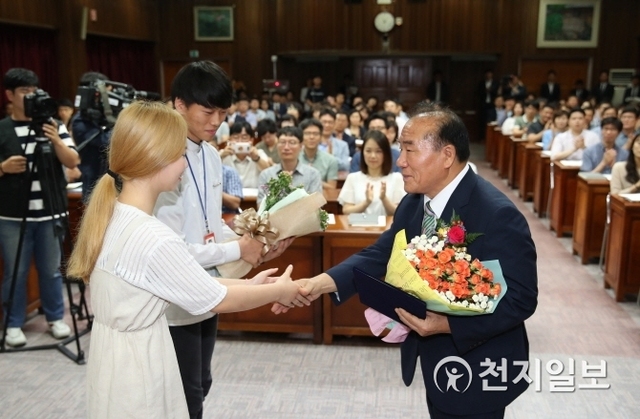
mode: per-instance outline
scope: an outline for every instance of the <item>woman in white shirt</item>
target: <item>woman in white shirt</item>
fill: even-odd
[[[612,175],[610,183],[610,190],[611,194],[640,193],[640,135],[636,135],[631,144],[630,151],[627,161],[616,162],[613,166],[612,171]]]
[[[522,102],[516,102],[513,109],[513,115],[507,118],[503,123],[501,127],[502,134],[506,135],[510,135],[512,134],[516,119],[524,114],[524,108]]]
[[[344,214],[361,213],[379,216],[393,215],[400,201],[405,194],[403,181],[400,173],[392,172],[391,150],[388,139],[381,131],[373,130],[366,133],[363,138],[363,146],[360,158],[360,172],[349,173],[339,195],[338,200],[341,205]]]
[[[176,189],[186,167],[184,155],[187,135],[187,124],[180,114],[159,102],[134,102],[121,112],[112,132],[109,154],[109,170],[96,184],[80,225],[80,229],[67,271],[68,275],[91,283],[91,304],[95,314],[87,370],[87,417],[189,417],[176,356],[165,315],[169,303],[176,304],[194,315],[212,312],[229,312],[246,310],[276,301],[292,305],[300,288],[289,279],[291,267],[273,283],[259,286],[273,270],[264,271],[251,281],[211,277],[190,254],[184,241],[168,227],[152,215],[159,193]]]

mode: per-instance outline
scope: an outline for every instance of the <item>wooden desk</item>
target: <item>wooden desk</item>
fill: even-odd
[[[319,344],[322,340],[322,303],[319,298],[309,306],[293,309],[284,314],[274,315],[271,311],[271,304],[251,310],[242,312],[219,314],[219,330],[231,330],[263,332],[300,333],[309,333],[313,335],[313,342]],[[310,235],[297,238],[287,250],[279,257],[262,265],[258,269],[254,269],[245,276],[249,279],[259,272],[268,268],[279,267],[279,274],[283,272],[290,263],[294,263],[294,269],[292,275],[295,279],[315,276],[322,272],[321,267],[322,260],[321,256],[322,246],[320,232]]]
[[[336,224],[330,225],[323,234],[322,270],[325,271],[343,261],[353,254],[374,243],[380,235],[384,231],[391,225],[392,217],[387,217],[387,225],[383,227],[356,227],[348,225],[348,216],[339,214],[336,218]],[[360,303],[358,296],[353,297],[339,306],[335,306],[328,295],[322,295],[323,307],[323,342],[331,345],[334,335],[350,335],[373,336],[364,316],[364,312],[367,307]]]
[[[323,209],[327,211],[328,213],[332,213],[337,215],[342,213],[342,207],[337,200],[341,190],[339,189],[329,189],[323,188],[323,194],[327,202],[324,206]]]
[[[580,256],[582,264],[586,264],[592,258],[599,257],[601,252],[602,241],[606,220],[606,197],[610,190],[609,182],[602,174],[594,173],[578,173],[575,208],[573,232],[573,252]]]
[[[534,155],[535,176],[534,181],[534,187],[533,208],[540,218],[546,216],[549,195],[550,185],[550,156],[548,152],[540,151],[536,151]]]
[[[490,157],[491,169],[497,169],[498,165],[499,155],[499,142],[502,135],[501,128],[497,126],[493,129],[492,135],[493,149]]]
[[[485,160],[493,165],[493,157],[495,146],[495,141],[493,133],[494,133],[494,129],[498,125],[494,122],[487,124],[485,130]]]
[[[527,143],[526,139],[523,139],[518,137],[511,136],[509,139],[509,152],[508,161],[507,180],[508,184],[511,188],[516,189],[519,187],[519,179],[517,173],[517,169],[521,162],[518,150],[522,145]]]
[[[556,232],[557,237],[561,237],[565,233],[572,233],[573,229],[576,197],[577,179],[580,167],[570,166],[566,166],[558,161],[555,162],[554,177],[554,188],[552,198],[550,220],[550,228]]]
[[[518,156],[519,166],[516,170],[518,171],[517,177],[518,177],[519,194],[520,198],[526,201],[533,199],[535,184],[536,162],[537,164],[536,156],[543,148],[535,144],[525,143],[519,143]]]
[[[623,301],[626,293],[635,294],[639,292],[640,286],[640,276],[638,266],[640,258],[640,203],[632,203],[616,195],[612,195],[610,204],[611,216],[605,259],[605,287],[613,287],[616,301]]]
[[[498,136],[498,154],[497,167],[498,175],[502,178],[507,178],[509,169],[509,164],[510,150],[511,142],[510,137],[500,133]]]
[[[242,200],[241,199],[240,210],[242,211],[251,208],[258,209],[257,200],[257,196],[244,196]]]

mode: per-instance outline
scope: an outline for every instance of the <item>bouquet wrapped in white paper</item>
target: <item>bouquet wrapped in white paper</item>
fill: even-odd
[[[291,176],[284,172],[280,172],[277,177],[271,179],[265,187],[265,196],[257,212],[252,208],[244,211],[234,217],[233,230],[241,236],[246,233],[251,234],[253,238],[263,243],[262,254],[266,254],[272,246],[280,240],[295,236],[301,236],[326,229],[328,214],[320,208],[327,202],[322,194],[314,193],[310,195],[301,187],[296,188],[291,185]],[[251,270],[252,266],[243,260],[238,260],[217,267],[221,275],[228,278],[241,278]]]

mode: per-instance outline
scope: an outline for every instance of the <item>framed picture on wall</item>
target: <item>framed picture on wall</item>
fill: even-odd
[[[597,48],[598,40],[601,0],[540,0],[537,37],[537,48]]]
[[[234,22],[233,7],[213,7],[199,6],[194,8],[195,41],[232,41],[234,38]]]

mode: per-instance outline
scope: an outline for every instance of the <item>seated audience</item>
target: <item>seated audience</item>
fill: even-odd
[[[551,159],[554,161],[565,160],[582,160],[584,149],[591,146],[599,143],[600,141],[596,134],[586,129],[585,124],[584,111],[580,108],[573,108],[569,114],[569,130],[556,136],[551,147]]]
[[[322,182],[320,172],[313,167],[302,163],[299,157],[301,153],[303,139],[301,130],[296,127],[284,127],[279,130],[277,134],[277,147],[280,158],[280,163],[274,165],[262,171],[259,176],[259,185],[266,185],[269,179],[276,177],[282,171],[289,173],[292,177],[292,182],[293,186],[303,186],[305,190],[310,194],[315,192],[322,193]],[[259,205],[266,194],[261,186],[258,191],[257,201]]]
[[[246,120],[245,122],[237,122],[232,125],[230,129],[230,138],[226,147],[220,151],[220,156],[223,164],[234,168],[239,173],[244,188],[258,188],[258,177],[260,172],[269,166],[268,158],[263,150],[259,150],[253,145],[254,131]]]
[[[342,206],[343,213],[347,214],[356,213],[364,213],[370,215],[393,215],[400,201],[405,194],[402,174],[391,171],[391,150],[388,139],[381,131],[371,130],[365,134],[363,148],[360,158],[360,171],[348,175],[338,197],[338,201]]]
[[[258,122],[256,114],[249,112],[249,102],[246,97],[242,97],[238,99],[237,104],[236,112],[230,115],[228,118],[229,123],[232,124],[239,122],[248,122],[253,130],[256,127]]]
[[[306,119],[299,124],[303,135],[303,145],[301,153],[299,155],[300,160],[304,164],[310,165],[319,171],[323,184],[323,188],[335,189],[337,185],[338,171],[338,161],[335,157],[328,153],[319,149],[319,145],[321,140],[322,128],[322,124],[316,119]]]
[[[349,126],[345,129],[345,133],[352,137],[356,140],[361,140],[365,130],[363,126],[363,120],[361,115],[358,110],[355,109],[350,112],[348,116],[349,122]]]
[[[356,146],[355,139],[351,136],[345,132],[349,124],[348,117],[347,113],[341,110],[336,112],[335,126],[334,129],[334,137],[345,142],[348,147],[350,158],[356,151]]]
[[[259,141],[256,145],[256,148],[263,151],[266,155],[268,157],[269,165],[280,162],[276,144],[276,140],[277,126],[275,121],[267,118],[258,122],[257,129],[257,137]]]
[[[373,130],[380,131],[388,138],[387,134],[388,130],[391,125],[388,119],[384,118],[380,113],[377,113],[372,115],[370,119],[367,122],[367,130],[369,131]],[[350,174],[360,170],[359,162],[360,162],[361,151],[358,151],[352,158],[350,166]],[[396,163],[400,153],[399,149],[391,147],[392,159],[392,172],[400,172],[400,170]]]
[[[514,103],[511,115],[507,117],[501,126],[501,131],[503,135],[512,135],[515,125],[517,119],[522,117],[524,112],[524,108],[523,103],[519,101]]]
[[[347,171],[349,168],[350,157],[348,144],[345,142],[337,139],[334,135],[336,115],[333,110],[325,108],[320,110],[318,119],[322,125],[322,130],[321,139],[319,145],[319,149],[332,155],[338,160],[338,171]]]
[[[631,143],[637,134],[636,125],[638,118],[638,109],[633,106],[626,106],[621,109],[619,118],[622,124],[622,129],[616,141],[616,145],[630,151]]]
[[[222,213],[229,213],[234,214],[239,212],[240,207],[243,197],[243,187],[241,179],[238,173],[234,168],[224,165],[222,165],[223,176],[222,208]]]
[[[527,131],[527,140],[531,143],[539,142],[542,138],[544,130],[550,129],[553,122],[553,114],[554,110],[553,106],[547,103],[547,104],[542,105],[539,115],[538,119],[530,125]]]
[[[554,112],[552,124],[550,128],[543,131],[543,134],[541,139],[543,144],[543,150],[550,150],[553,141],[555,137],[559,134],[567,131],[568,127],[568,112],[564,110],[560,109]]]
[[[605,118],[602,122],[602,142],[591,146],[586,149],[583,154],[581,172],[592,172],[606,174],[610,174],[614,163],[621,161],[626,161],[628,156],[628,151],[616,145],[615,140],[622,128],[622,123],[616,118]]]
[[[298,120],[292,115],[287,113],[280,118],[279,123],[279,128],[283,128],[289,126],[295,127],[298,124]]]
[[[614,164],[612,171],[612,175],[610,183],[610,190],[611,194],[633,193],[640,193],[640,133],[632,141],[629,155],[626,162],[618,162]]]
[[[512,134],[516,136],[521,136],[527,132],[530,126],[536,122],[538,118],[538,110],[539,103],[535,101],[527,101],[524,105],[524,115],[516,118],[514,125]]]
[[[260,109],[264,112],[266,120],[267,119],[269,119],[273,121],[276,121],[276,115],[274,110],[272,110],[271,106],[268,99],[264,98],[260,100]]]

